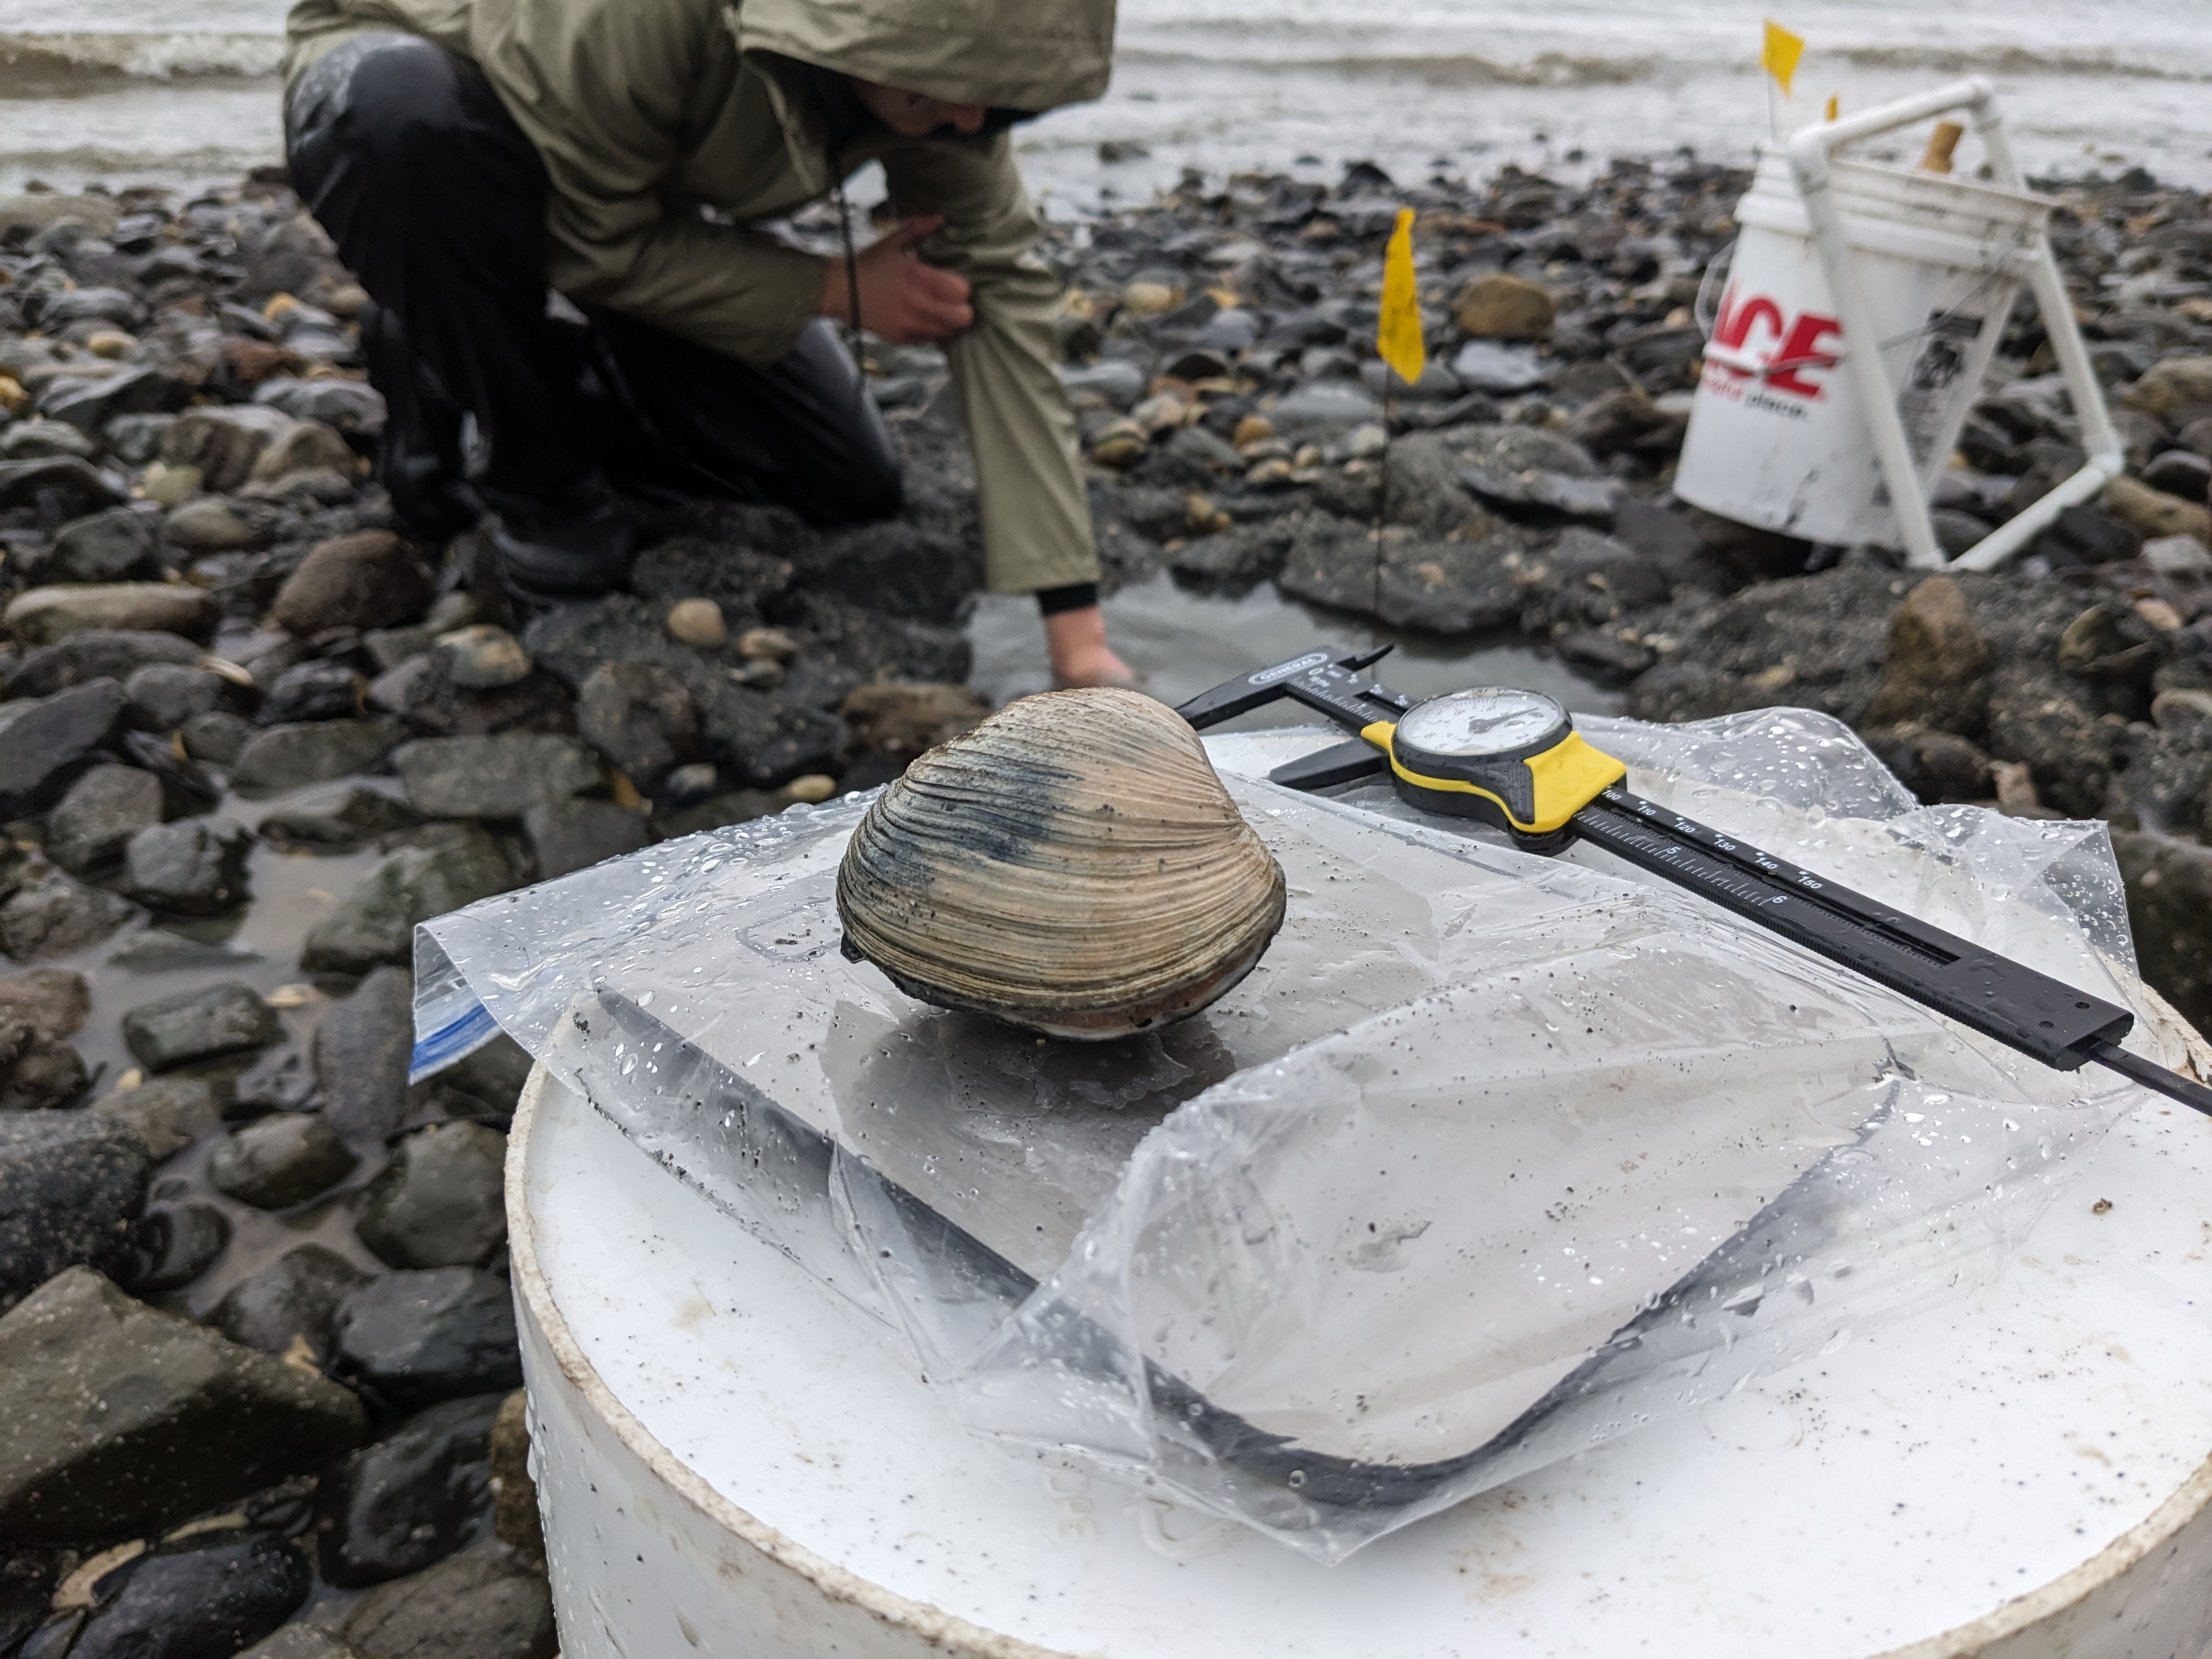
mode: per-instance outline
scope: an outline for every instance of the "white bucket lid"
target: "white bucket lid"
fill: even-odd
[[[1831,164],[1832,186],[1850,243],[1857,248],[1924,262],[1976,270],[2006,269],[2031,250],[2044,231],[2054,203],[2044,197],[1921,170],[1863,161],[1837,160]],[[1790,160],[1779,150],[1765,149],[1760,156],[1752,186],[1736,206],[1735,218],[1742,225],[1809,239],[1810,227]]]

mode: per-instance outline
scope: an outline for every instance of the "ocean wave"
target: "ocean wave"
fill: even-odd
[[[1917,44],[1834,48],[1834,53],[1857,68],[1871,70],[1923,70],[1943,74],[1984,74],[2016,76],[2058,75],[2191,82],[2212,82],[2212,67],[2153,61],[2101,49],[2039,49],[2014,46],[1966,47]]]
[[[1356,53],[1261,56],[1124,46],[1115,54],[1120,64],[1163,67],[1241,68],[1270,71],[1297,70],[1344,78],[1417,79],[1442,87],[1502,86],[1559,88],[1630,85],[1652,78],[1664,66],[1647,58],[1628,58],[1544,52],[1519,63],[1504,62],[1470,53]]]
[[[0,33],[0,97],[49,96],[74,90],[97,90],[119,81],[264,77],[276,73],[285,45],[281,35],[252,33],[190,31],[151,33],[105,32]]]

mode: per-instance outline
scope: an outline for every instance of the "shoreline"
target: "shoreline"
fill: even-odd
[[[916,753],[981,717],[964,617],[981,572],[970,474],[939,352],[870,344],[866,367],[908,464],[908,507],[890,523],[823,534],[776,510],[693,501],[655,509],[629,593],[529,618],[481,582],[471,534],[443,547],[408,543],[367,472],[382,404],[363,380],[351,320],[365,299],[272,171],[198,201],[149,192],[0,200],[0,789],[11,836],[0,859],[0,1171],[27,1229],[0,1296],[0,1350],[31,1314],[67,1323],[129,1303],[131,1340],[100,1352],[105,1387],[217,1344],[238,1392],[204,1406],[220,1421],[306,1389],[305,1426],[153,1501],[88,1475],[82,1511],[9,1546],[44,1598],[99,1553],[225,1516],[160,1559],[212,1577],[249,1558],[270,1584],[266,1609],[362,1638],[412,1604],[470,1631],[495,1582],[522,1634],[477,1633],[481,1652],[534,1653],[550,1621],[514,1450],[494,1424],[514,1377],[497,1164],[525,1062],[509,1042],[410,1089],[410,935],[415,921],[648,843],[888,781]],[[1060,329],[1109,590],[1150,583],[1313,607],[1348,629],[1376,620],[1441,656],[1516,641],[1549,653],[1644,718],[1677,720],[1792,703],[1851,724],[1923,800],[2111,823],[2147,978],[2202,1027],[2212,1009],[2212,208],[2201,192],[2126,179],[2066,186],[2060,252],[2130,453],[2130,478],[2001,574],[1929,579],[1872,550],[1823,549],[1685,509],[1668,489],[1705,343],[1692,312],[1747,173],[1680,158],[1608,162],[1584,184],[1510,168],[1474,183],[1248,174],[1191,182],[1150,203],[1051,228],[1046,248],[1073,284]],[[2044,374],[2039,330],[2018,313],[1939,503],[1961,544],[2078,464],[2078,431]],[[1384,408],[1371,341],[1382,242],[1401,202],[1413,207],[1432,373]],[[357,1498],[427,1446],[468,1476],[410,1496],[412,1546]],[[413,1297],[453,1358],[431,1384],[375,1333],[380,1308]],[[300,1579],[289,1536],[313,1540],[316,1574]],[[1,1482],[0,1516],[41,1513]]]

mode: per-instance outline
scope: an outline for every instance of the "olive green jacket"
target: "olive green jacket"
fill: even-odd
[[[550,182],[550,283],[572,298],[624,312],[704,346],[754,362],[781,357],[817,309],[826,262],[750,227],[820,198],[836,184],[819,118],[802,85],[805,63],[951,100],[1038,112],[1102,94],[1109,75],[1114,0],[297,0],[289,16],[290,80],[343,39],[392,27],[422,34],[476,62],[544,160]],[[920,252],[971,281],[975,321],[946,348],[975,459],[989,586],[1010,592],[1094,580],[1097,564],[1070,410],[1055,371],[1052,318],[1059,285],[1032,254],[1040,228],[1013,161],[1009,138],[902,140],[878,132],[836,158],[846,172],[879,159],[902,215],[943,215],[946,224]]]

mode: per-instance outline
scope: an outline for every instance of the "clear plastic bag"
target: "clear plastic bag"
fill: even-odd
[[[1217,765],[1290,880],[1286,926],[1253,975],[1200,1017],[1115,1044],[1065,1044],[916,1003],[838,951],[834,872],[866,801],[854,799],[659,847],[430,922],[417,934],[418,1065],[428,1071],[502,1026],[684,1181],[897,1333],[951,1408],[976,1432],[1147,1482],[1329,1561],[1420,1516],[1987,1280],[2135,1091],[2101,1071],[2058,1074],[1585,848],[1541,860],[1413,811],[1380,787],[1322,800],[1266,784],[1267,769],[1334,736],[1300,730],[1211,740]],[[2120,886],[2102,828],[1917,806],[1844,726],[1785,709],[1673,728],[1586,720],[1590,741],[1630,762],[1634,788],[2112,1000],[2138,1006]]]

